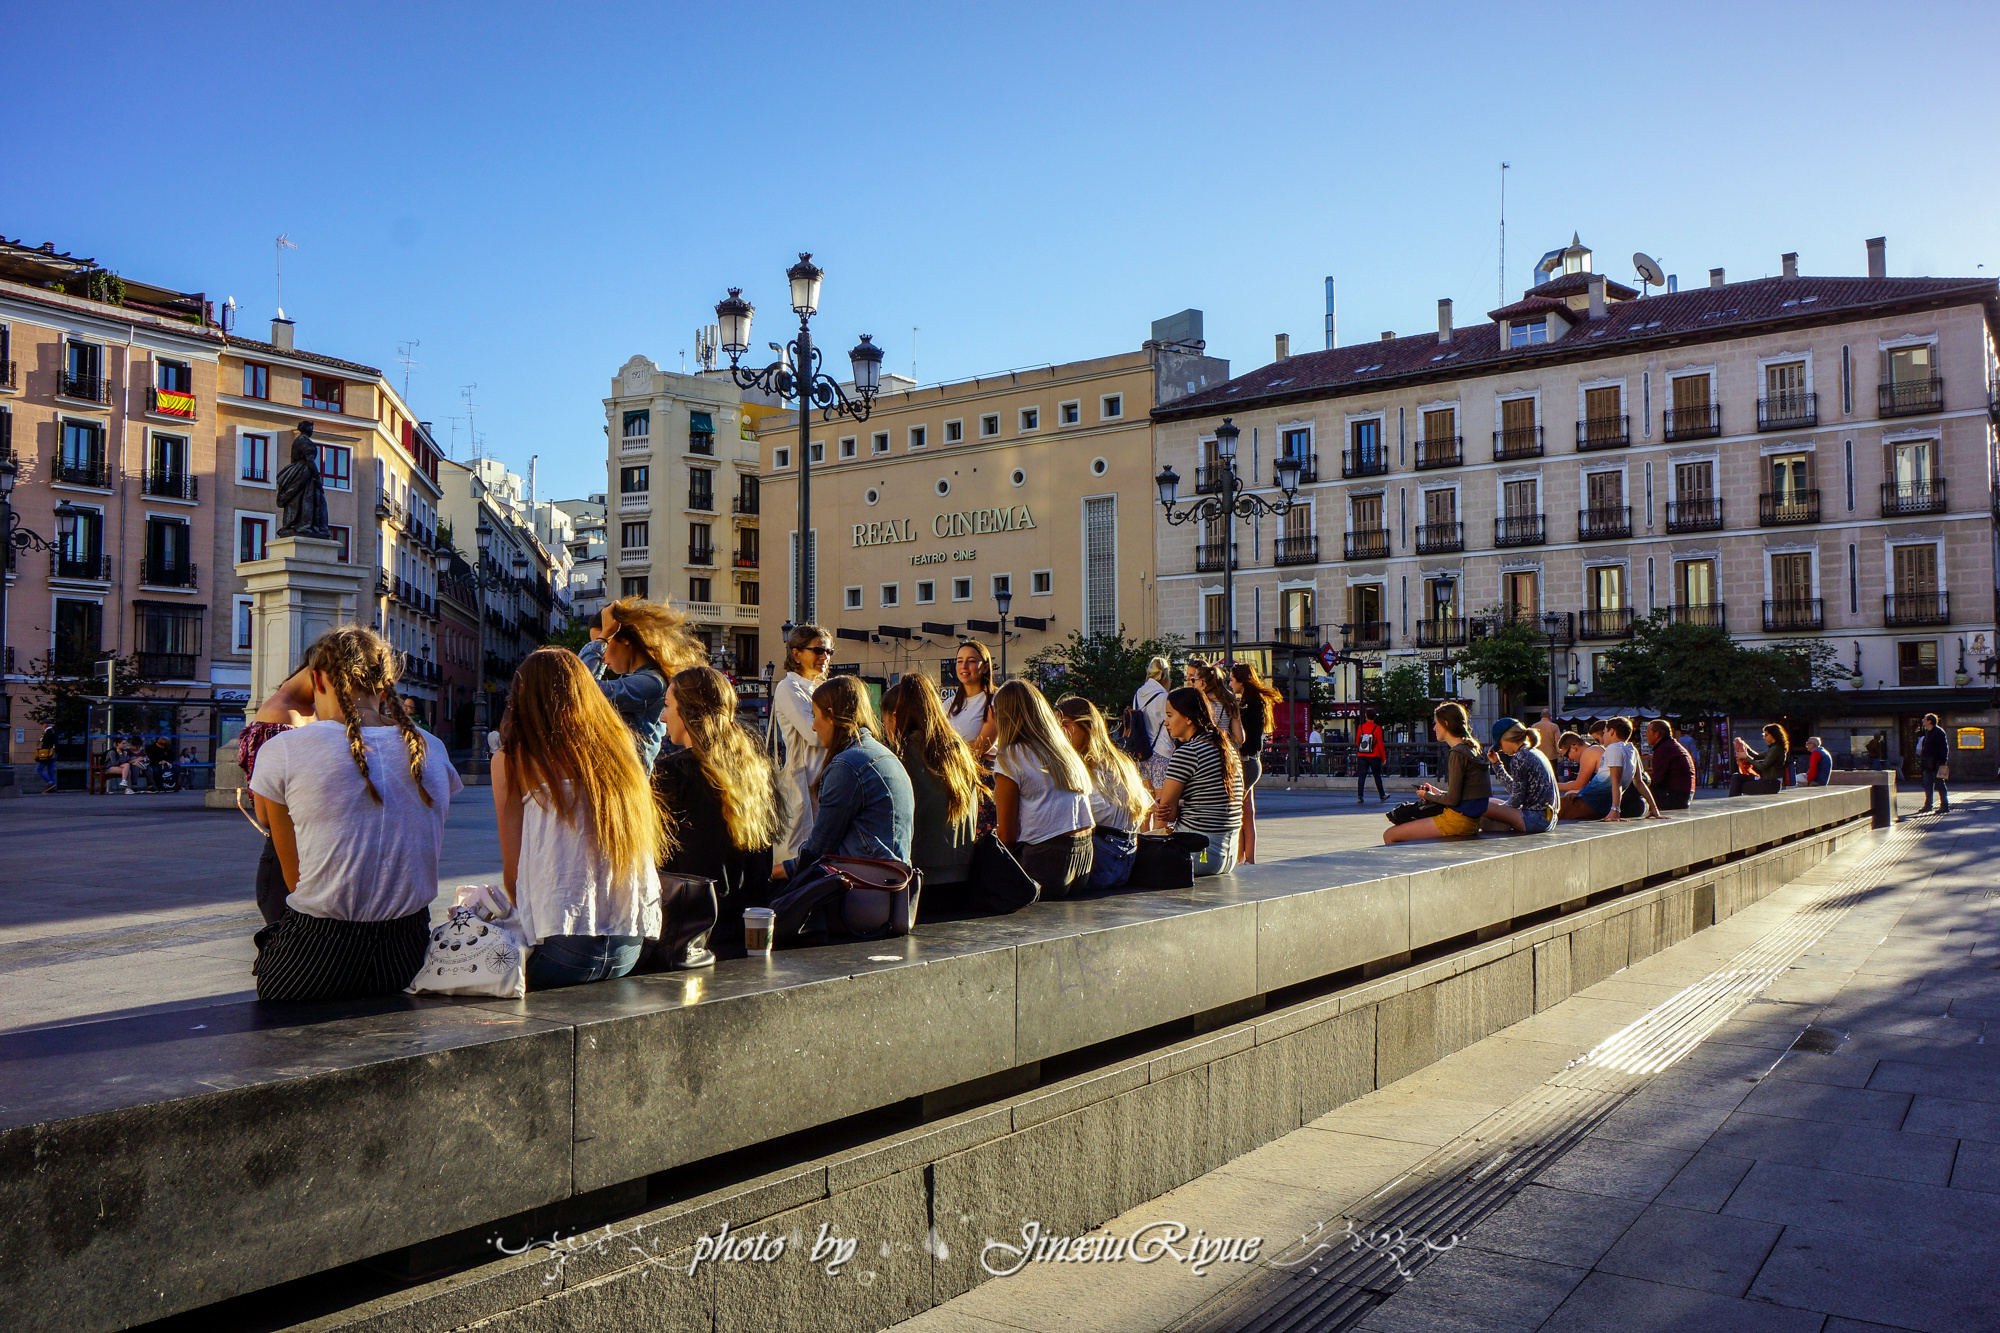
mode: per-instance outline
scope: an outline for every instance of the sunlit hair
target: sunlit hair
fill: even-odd
[[[1090,778],[1081,758],[1061,734],[1053,712],[1039,690],[1023,680],[1005,682],[996,693],[992,704],[997,730],[997,743],[1003,750],[1011,745],[1023,748],[1058,788],[1083,795],[1091,790]]]
[[[1766,725],[1763,729],[1763,736],[1773,744],[1788,752],[1790,748],[1789,738],[1784,728],[1780,724],[1773,723]]]
[[[1670,737],[1672,733],[1671,727],[1665,720],[1656,718],[1649,721],[1647,725],[1647,734],[1649,739],[1656,736],[1663,738]]]
[[[974,819],[981,790],[979,769],[966,743],[950,725],[937,689],[926,676],[905,674],[885,692],[882,701],[884,743],[908,765],[921,766],[937,780],[946,794],[946,819],[955,826]]]
[[[500,730],[501,746],[514,786],[554,813],[565,825],[588,835],[618,877],[640,874],[645,866],[656,864],[672,846],[657,799],[623,721],[583,662],[567,649],[550,646],[531,651],[515,674]]]
[[[1620,741],[1629,741],[1633,735],[1634,729],[1632,721],[1622,716],[1618,716],[1607,720],[1605,724],[1606,729]]]
[[[707,666],[696,666],[679,671],[670,682],[676,713],[707,781],[719,793],[722,812],[732,844],[742,850],[758,850],[772,845],[778,833],[778,819],[774,773],[769,757],[737,721],[738,697],[727,677]]]
[[[392,691],[400,673],[398,654],[373,630],[357,625],[345,625],[323,634],[305,653],[305,666],[325,677],[345,719],[350,755],[372,800],[381,805],[382,797],[368,773],[366,753],[356,715],[356,699],[369,698],[398,727],[408,753],[411,775],[426,807],[436,804],[422,781],[427,746],[426,735],[415,726]]]
[[[995,693],[993,683],[993,661],[991,652],[984,644],[975,641],[962,642],[954,656],[954,676],[956,680],[955,666],[958,656],[970,649],[978,655],[979,665],[980,692],[988,696],[989,706]],[[969,693],[962,680],[957,680],[956,691],[948,710],[950,716],[957,716],[967,704]]]
[[[1105,719],[1092,702],[1079,696],[1068,696],[1054,706],[1058,714],[1083,730],[1086,741],[1079,751],[1096,789],[1113,806],[1123,808],[1135,824],[1151,804],[1143,779],[1131,757],[1111,742]]]
[[[1559,753],[1567,754],[1573,748],[1587,748],[1593,743],[1581,734],[1570,731],[1564,731],[1558,737],[1557,748]]]
[[[1164,683],[1169,681],[1171,670],[1171,664],[1168,658],[1164,656],[1153,656],[1148,662],[1145,673],[1148,678]]]
[[[1480,753],[1482,747],[1469,733],[1469,717],[1464,707],[1456,702],[1446,702],[1437,706],[1433,714],[1434,721],[1443,726],[1448,733],[1469,745],[1475,755]]]
[[[665,605],[636,598],[624,598],[603,608],[620,623],[615,639],[642,653],[664,675],[670,676],[680,670],[706,661],[707,653],[686,628],[687,616]]]
[[[1518,724],[1508,730],[1501,738],[1502,742],[1517,744],[1527,750],[1539,749],[1540,735],[1536,729]]]
[[[865,685],[857,676],[843,675],[832,677],[816,686],[811,696],[813,706],[833,721],[834,733],[826,753],[828,761],[859,741],[863,733],[879,734],[880,729]],[[824,766],[812,786],[816,797],[826,770]]]
[[[816,624],[806,623],[796,625],[786,637],[783,670],[787,673],[808,674],[801,669],[804,662],[804,650],[816,639],[825,639],[830,641],[831,637],[824,628]],[[817,657],[812,664],[816,670],[821,663]]]
[[[1207,664],[1191,662],[1190,669],[1199,692],[1213,705],[1221,705],[1223,717],[1220,727],[1224,730],[1233,730],[1240,720],[1241,702],[1222,672]]]
[[[1169,692],[1167,703],[1169,708],[1193,726],[1194,734],[1183,745],[1207,742],[1214,746],[1223,758],[1229,799],[1234,803],[1242,799],[1242,766],[1240,752],[1217,729],[1205,695],[1195,687],[1182,687]]]
[[[1245,704],[1253,697],[1262,697],[1268,710],[1274,710],[1284,702],[1281,694],[1261,677],[1252,663],[1245,661],[1236,661],[1229,674],[1241,691],[1240,698]]]

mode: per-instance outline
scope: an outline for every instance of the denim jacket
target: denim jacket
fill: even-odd
[[[604,680],[604,640],[590,640],[577,654],[598,682],[606,698],[620,714],[633,736],[643,771],[650,776],[666,735],[664,713],[667,682],[658,668],[649,663],[628,675]]]
[[[829,759],[820,777],[819,806],[813,829],[796,857],[784,862],[787,875],[795,875],[801,865],[817,857],[832,855],[891,859],[909,864],[914,820],[914,793],[902,763],[871,734],[864,731],[856,742]]]

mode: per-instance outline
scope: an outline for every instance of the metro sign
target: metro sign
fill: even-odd
[[[1331,674],[1340,661],[1340,656],[1337,650],[1329,643],[1323,643],[1318,653],[1318,660],[1327,673]]]

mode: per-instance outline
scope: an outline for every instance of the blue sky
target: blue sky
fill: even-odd
[[[1986,60],[2000,42],[2000,6],[1945,3],[1906,23],[1878,5],[1501,6],[1184,5],[1153,4],[873,5],[100,5],[84,47],[10,70],[9,137],[16,150],[0,234],[93,257],[129,276],[238,299],[244,331],[262,337],[273,306],[273,237],[289,233],[283,294],[302,346],[395,370],[398,342],[420,338],[410,396],[460,458],[468,453],[460,386],[473,383],[486,450],[520,468],[539,453],[544,496],[604,488],[601,398],[616,367],[635,351],[675,368],[729,284],[760,307],[757,341],[783,336],[783,267],[807,248],[828,268],[818,337],[838,351],[870,331],[899,373],[915,368],[924,382],[1136,348],[1153,317],[1201,307],[1211,349],[1241,371],[1269,360],[1274,332],[1320,347],[1323,275],[1339,278],[1341,342],[1432,327],[1440,296],[1471,323],[1497,298],[1498,162],[1508,173],[1507,290],[1525,288],[1533,259],[1579,231],[1607,273],[1630,282],[1630,252],[1646,249],[1686,283],[1771,274],[1789,249],[1809,275],[1865,272],[1864,237],[1886,234],[1892,275],[2000,273]]]

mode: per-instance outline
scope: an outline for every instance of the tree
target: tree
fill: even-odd
[[[1504,694],[1522,689],[1546,680],[1549,668],[1549,648],[1534,621],[1525,617],[1505,618],[1497,608],[1488,608],[1482,615],[1489,616],[1496,627],[1486,635],[1471,639],[1455,661],[1458,672],[1474,681],[1495,686]]]
[[[548,645],[566,648],[573,652],[579,652],[584,644],[589,641],[588,631],[593,621],[576,615],[572,613],[562,627],[552,632],[546,641]]]
[[[1042,649],[1024,662],[1021,674],[1052,700],[1072,694],[1091,700],[1114,725],[1144,679],[1147,664],[1154,655],[1171,658],[1180,645],[1178,640],[1170,637],[1137,641],[1125,638],[1121,631],[1087,634],[1072,630],[1066,640]]]
[[[1838,699],[1837,686],[1855,677],[1855,673],[1837,660],[1835,646],[1824,640],[1796,640],[1780,642],[1756,655],[1766,660],[1773,701],[1766,709],[1744,711],[1780,712],[1797,728],[1808,729],[1819,717],[1842,711]]]
[[[1377,720],[1386,726],[1421,724],[1428,720],[1433,710],[1427,666],[1412,662],[1407,662],[1363,681],[1363,701],[1374,710]]]
[[[87,730],[89,708],[103,698],[103,659],[86,665],[57,660],[53,655],[30,661],[27,674],[36,700],[28,709],[29,716],[38,723],[55,726],[60,736],[81,738]],[[114,694],[125,697],[150,688],[150,683],[139,676],[130,657],[112,657]]]

